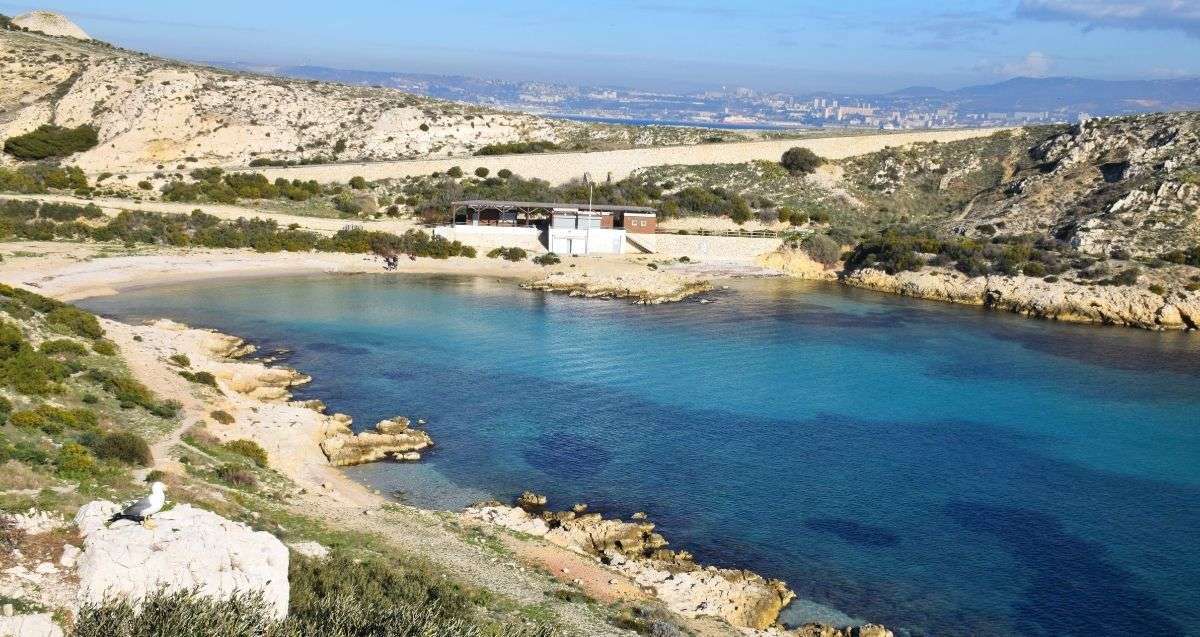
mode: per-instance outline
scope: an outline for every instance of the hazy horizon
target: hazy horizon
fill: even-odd
[[[1181,78],[1200,76],[1200,1],[1027,0],[962,2],[952,9],[932,9],[912,0],[831,9],[813,4],[766,0],[742,3],[610,2],[603,7],[536,1],[507,6],[464,0],[406,7],[375,0],[339,4],[262,2],[237,4],[219,0],[196,6],[131,0],[99,8],[81,0],[59,0],[33,4],[0,2],[0,12],[15,15],[35,8],[62,12],[95,37],[128,48],[176,58],[281,66],[308,65],[343,69],[470,76],[480,78],[675,91],[734,86],[792,92],[884,93],[916,85],[950,89],[1020,77],[1070,76],[1112,80]]]

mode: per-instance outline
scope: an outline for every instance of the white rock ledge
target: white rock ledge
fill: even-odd
[[[288,569],[289,552],[286,546],[269,533],[259,532],[210,512],[184,504],[153,516],[153,529],[128,521],[119,521],[106,528],[107,521],[120,507],[112,502],[94,501],[81,508],[74,519],[85,539],[83,553],[78,559],[79,603],[100,603],[106,598],[126,597],[136,602],[158,591],[171,592],[194,589],[200,594],[226,600],[236,594],[259,593],[277,618],[286,617],[289,598]]]

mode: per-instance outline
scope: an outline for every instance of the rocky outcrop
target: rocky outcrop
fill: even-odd
[[[791,630],[746,631],[747,637],[893,637],[893,632],[878,624],[866,624],[858,626],[836,627],[824,624],[810,623]]]
[[[155,515],[148,526],[120,520],[106,527],[107,520],[121,507],[113,502],[94,501],[81,508],[74,519],[85,539],[83,552],[77,563],[80,603],[100,603],[107,597],[126,597],[135,601],[159,591],[197,590],[198,594],[226,599],[236,594],[258,593],[279,618],[286,616],[289,596],[288,579],[288,549],[270,533],[259,532],[210,512],[183,504]]]
[[[574,297],[587,298],[628,299],[637,304],[653,305],[680,301],[714,289],[709,281],[679,280],[665,276],[619,277],[592,277],[587,274],[556,273],[542,279],[526,282],[520,286],[526,289],[562,293]]]
[[[969,277],[956,271],[928,267],[918,272],[905,271],[890,275],[877,269],[865,268],[845,274],[841,280],[847,285],[919,298],[982,306],[1044,319],[1134,327],[1153,330],[1196,329],[1200,324],[1200,293],[1180,291],[1164,296],[1139,287],[1087,285],[1062,280],[1050,282],[1038,278],[1019,276],[995,276]]]
[[[648,589],[674,611],[692,618],[703,615],[720,617],[738,627],[765,628],[775,623],[780,612],[794,596],[782,581],[764,578],[750,571],[703,566],[696,563],[688,552],[667,550],[667,540],[654,531],[655,525],[645,519],[626,522],[590,513],[538,511],[544,504],[544,495],[533,498],[524,497],[519,500],[535,513],[520,507],[509,507],[497,502],[485,502],[466,509],[463,514],[467,519],[489,523],[517,532],[542,538],[556,545],[591,556]]]
[[[377,423],[374,430],[362,432],[356,435],[352,432],[347,419],[338,420],[328,437],[321,442],[321,448],[332,466],[348,466],[369,463],[390,457],[397,460],[415,461],[420,459],[420,451],[432,445],[433,441],[426,432],[410,428],[408,419],[404,417],[397,417]]]
[[[1200,116],[1192,111],[1094,119],[1061,129],[1055,134],[1028,147],[1011,178],[977,195],[961,214],[945,226],[956,233],[981,236],[981,228],[989,226],[1007,235],[1033,234],[1054,236],[1086,254],[1101,256],[1117,251],[1150,258],[1200,243],[1200,218],[1194,213],[1200,206],[1200,185],[1195,167],[1200,163]]]
[[[756,258],[756,263],[760,266],[783,272],[793,277],[808,280],[836,280],[838,275],[838,269],[828,267],[814,260],[802,250],[783,247],[776,251],[761,255]]]
[[[81,40],[90,40],[90,36],[81,28],[63,15],[48,11],[34,11],[14,17],[11,22],[15,25],[33,31],[53,36],[74,38]]]

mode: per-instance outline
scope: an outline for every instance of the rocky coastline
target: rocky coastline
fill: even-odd
[[[668,548],[668,541],[655,530],[655,525],[639,513],[628,521],[603,517],[580,504],[567,511],[547,511],[545,497],[525,492],[514,507],[495,501],[477,503],[458,514],[463,521],[535,538],[591,558],[615,576],[624,577],[680,615],[690,618],[715,618],[755,635],[838,635],[836,627],[811,625],[790,631],[777,624],[780,613],[795,596],[784,582],[763,577],[751,571],[702,565],[686,550]],[[256,350],[242,339],[209,330],[194,329],[173,321],[161,320],[136,329],[142,344],[162,345],[161,356],[183,353],[191,358],[193,368],[211,371],[223,388],[252,402],[260,414],[269,407],[286,410],[289,419],[301,418],[309,435],[289,436],[289,448],[281,448],[275,435],[261,429],[247,430],[235,424],[213,430],[219,435],[249,435],[260,441],[271,455],[271,464],[291,475],[304,470],[304,464],[321,461],[331,467],[342,467],[388,459],[415,461],[434,442],[428,433],[411,427],[409,419],[400,416],[382,421],[370,429],[354,434],[348,414],[327,414],[321,400],[293,401],[289,389],[310,380],[299,372],[257,360],[241,360]],[[846,634],[887,637],[891,632],[860,632],[869,626],[847,628]]]
[[[865,637],[890,637],[891,632],[874,624],[844,628],[811,624],[790,631],[778,625],[779,614],[796,596],[782,580],[766,578],[749,570],[721,568],[697,563],[690,551],[667,549],[669,543],[643,513],[635,513],[629,521],[603,517],[600,513],[589,512],[586,504],[577,503],[570,510],[554,511],[546,508],[547,497],[527,491],[517,498],[514,507],[498,501],[479,502],[460,513],[463,520],[498,526],[516,533],[535,537],[574,552],[589,556],[608,568],[625,576],[663,602],[674,612],[690,618],[715,617],[743,630],[746,634],[790,636],[813,635],[861,635]]]
[[[891,274],[873,268],[865,268],[842,275],[838,280],[845,285],[917,298],[978,306],[1038,318],[1072,322],[1132,327],[1150,330],[1195,330],[1200,328],[1200,293],[1182,291],[1160,294],[1136,287],[1083,285],[1063,280],[1048,282],[1040,278],[1021,276],[991,276],[969,277],[956,271],[942,268],[929,268],[916,272],[905,271]]]

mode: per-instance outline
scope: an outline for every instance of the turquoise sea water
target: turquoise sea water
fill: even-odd
[[[265,349],[290,349],[286,362],[315,377],[301,395],[320,398],[364,427],[396,413],[424,419],[438,446],[420,465],[379,464],[356,468],[351,474],[424,505],[459,506],[483,497],[509,498],[525,488],[543,492],[560,508],[581,500],[618,515],[645,509],[674,545],[691,549],[703,561],[750,568],[788,581],[802,599],[788,618],[839,617],[828,608],[916,635],[1191,634],[1200,621],[1200,336],[1060,324],[803,282],[747,279],[711,296],[716,302],[644,307],[523,292],[510,283],[478,278],[357,276],[220,282],[142,290],[81,303],[96,312],[128,319],[164,316],[245,336]]]

